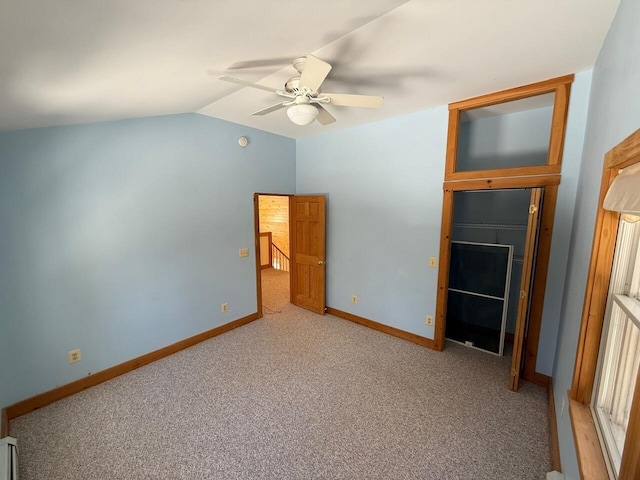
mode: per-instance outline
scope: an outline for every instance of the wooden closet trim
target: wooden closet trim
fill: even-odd
[[[561,177],[558,173],[557,175],[544,175],[527,177],[489,178],[459,181],[445,181],[443,184],[443,189],[453,191],[478,190],[504,189],[515,188],[529,188],[544,187],[552,185],[559,185],[561,181]]]
[[[542,385],[551,381],[549,377],[536,371],[539,344],[547,279],[548,273],[555,213],[558,193],[558,184],[554,185],[545,185],[544,190],[542,208],[542,215],[538,232],[537,258],[534,267],[534,277],[532,289],[532,299],[529,311],[529,326],[525,341],[526,345],[525,352],[524,368],[522,378],[537,384]]]
[[[463,110],[493,105],[506,102],[525,98],[554,91],[559,86],[565,84],[571,84],[574,79],[574,74],[558,77],[543,81],[501,91],[483,95],[460,101],[449,104],[449,109]]]
[[[522,379],[546,386],[550,381],[549,377],[536,371],[537,360],[553,227],[560,177],[571,84],[575,78],[572,74],[503,91],[480,96],[450,104],[446,156],[441,229],[440,254],[436,303],[436,323],[434,331],[434,349],[440,350],[444,349],[447,293],[449,276],[450,248],[453,219],[453,195],[455,191],[515,188],[529,188],[544,187],[543,210],[541,220],[530,311],[528,334],[525,339],[526,349]],[[531,97],[554,92],[554,103],[551,125],[547,161],[547,165],[462,172],[456,172],[457,155],[461,115],[462,111]]]
[[[561,180],[560,175],[548,175],[544,176],[523,177],[443,182],[443,210],[441,227],[440,254],[438,274],[438,287],[436,301],[436,320],[434,336],[434,350],[443,351],[445,340],[447,289],[449,280],[450,247],[453,222],[453,197],[455,191],[519,188],[529,188],[544,187],[543,210],[540,222],[538,246],[533,283],[531,305],[529,315],[529,332],[525,339],[526,349],[522,379],[547,387],[549,383],[549,377],[536,371],[536,367],[545,293],[558,188]]]
[[[446,152],[445,181],[464,180],[482,178],[488,178],[559,174],[561,170],[562,157],[571,84],[574,78],[573,74],[495,93],[489,94],[450,104],[449,109],[448,139]],[[555,93],[547,160],[547,165],[460,172],[456,171],[458,143],[461,111],[479,108],[540,95],[546,93]]]

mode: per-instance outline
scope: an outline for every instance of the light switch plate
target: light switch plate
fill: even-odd
[[[239,249],[239,256],[242,257],[248,257],[249,255],[249,249],[247,248],[243,248]]]
[[[432,268],[436,268],[437,266],[437,257],[430,257],[429,260],[428,266]]]

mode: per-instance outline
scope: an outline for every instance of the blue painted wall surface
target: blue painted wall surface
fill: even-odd
[[[433,328],[424,326],[424,316],[435,313],[437,271],[426,266],[429,256],[438,256],[448,112],[443,107],[342,131],[303,139],[297,142],[297,193],[326,193],[328,198],[327,265],[327,305],[433,339]],[[563,179],[560,188],[551,254],[552,269],[547,282],[547,297],[552,305],[544,310],[537,365],[537,371],[547,375],[552,375],[559,318],[559,305],[563,290],[566,253],[568,247],[577,178],[581,157],[591,72],[577,73],[572,90],[563,163]],[[350,302],[352,293],[359,296],[359,303],[355,305]]]
[[[568,254],[568,264],[554,372],[554,390],[563,470],[570,480],[579,478],[572,434],[567,412],[561,415],[560,405],[571,385],[585,289],[590,257],[604,154],[640,126],[640,29],[637,24],[640,17],[640,0],[622,0],[617,13],[594,68],[587,126],[582,163],[580,171],[570,248]]]
[[[457,165],[458,170],[462,171],[541,165],[546,165],[553,107],[549,106],[540,108],[468,121],[460,123]]]
[[[188,114],[0,134],[0,365],[0,406],[5,406],[255,312],[256,299],[252,193],[258,191],[291,192],[295,190],[295,140],[196,114]],[[82,348],[82,362],[67,364],[67,350]],[[236,141],[241,134],[250,137],[250,145],[242,150]],[[250,258],[239,258],[238,248],[249,247]],[[220,305],[229,302],[229,312],[222,315]]]
[[[327,305],[420,335],[433,339],[433,327],[425,326],[425,314],[434,314],[437,285],[437,269],[428,268],[428,258],[439,254],[440,226],[448,114],[446,106],[376,123],[303,139],[297,141],[297,193],[326,193],[327,200]],[[359,297],[358,304],[351,304],[351,294]]]
[[[571,96],[566,128],[562,169],[562,179],[558,191],[549,265],[537,359],[536,370],[552,377],[553,372],[558,330],[561,319],[561,307],[567,270],[567,263],[578,181],[583,149],[592,75],[592,70],[576,74],[571,90]]]

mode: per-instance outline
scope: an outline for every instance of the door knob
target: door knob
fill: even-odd
[[[325,262],[321,260],[319,260],[318,263],[318,265],[323,265]]]

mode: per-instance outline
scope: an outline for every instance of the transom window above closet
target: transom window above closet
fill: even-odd
[[[565,123],[567,113],[570,87],[573,76],[567,76],[502,92],[495,98],[472,99],[450,104],[449,135],[445,181],[532,175],[550,175],[560,173]]]
[[[456,167],[459,172],[520,167],[542,166],[547,164],[555,93],[549,93],[514,101],[462,111],[460,117],[459,136]]]

